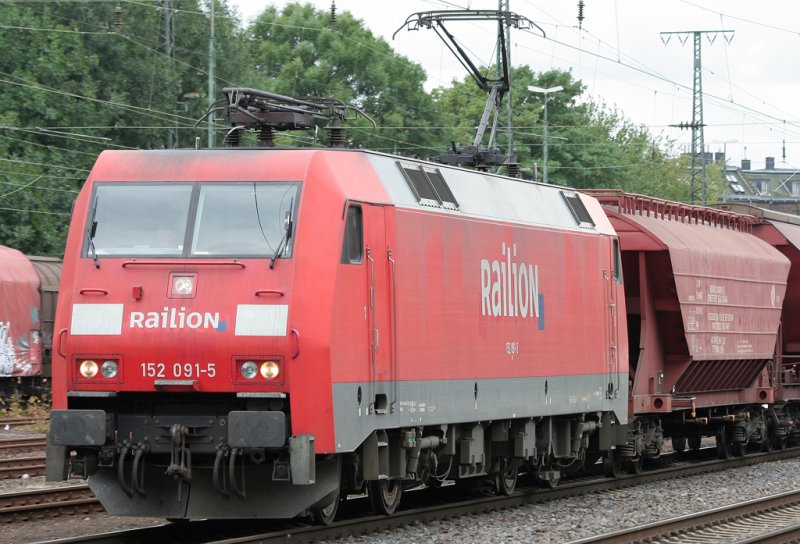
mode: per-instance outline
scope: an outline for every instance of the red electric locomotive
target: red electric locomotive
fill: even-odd
[[[376,512],[392,513],[405,487],[453,478],[466,483],[491,481],[500,492],[512,492],[520,466],[552,485],[563,474],[603,456],[611,472],[619,465],[615,447],[627,440],[629,368],[621,256],[615,232],[596,199],[563,188],[360,150],[328,149],[262,148],[102,152],[75,204],[66,250],[55,343],[54,398],[48,457],[48,477],[82,474],[111,514],[184,518],[286,518],[309,513],[319,522],[330,523],[344,494],[367,490]],[[263,114],[256,102],[242,103],[245,92],[229,92],[232,113],[246,120]],[[291,126],[305,105],[293,101]]]

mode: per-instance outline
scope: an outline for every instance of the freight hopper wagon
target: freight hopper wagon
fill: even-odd
[[[800,220],[797,216],[739,204],[726,204],[724,208],[741,213],[752,215],[756,220],[753,226],[753,233],[777,249],[787,257],[791,263],[787,289],[784,299],[781,325],[777,352],[776,367],[781,372],[776,383],[777,388],[774,418],[776,423],[775,429],[777,436],[776,447],[784,447],[789,440],[796,441],[800,433],[800,412],[797,405],[800,400],[800,322],[794,317],[800,314]]]
[[[750,234],[755,220],[750,216],[615,192],[590,192],[602,202],[621,242],[628,324],[632,419],[628,444],[620,451],[638,471],[644,459],[660,455],[664,436],[671,438],[674,449],[699,448],[702,436],[715,436],[719,457],[743,454],[749,443],[768,449],[781,443],[781,429],[772,407],[779,378],[774,356],[789,270],[789,260],[769,244]]]
[[[332,520],[340,495],[367,490],[376,512],[391,513],[406,486],[455,478],[467,483],[491,481],[501,493],[512,491],[520,466],[553,485],[562,474],[604,454],[612,464],[617,439],[626,440],[628,369],[626,331],[620,324],[625,305],[616,235],[595,199],[556,187],[362,151],[267,149],[102,152],[77,200],[67,245],[57,329],[54,397],[48,466],[50,478],[62,478],[67,469],[84,476],[107,510],[113,514],[183,518],[286,518],[309,513],[320,523]]]

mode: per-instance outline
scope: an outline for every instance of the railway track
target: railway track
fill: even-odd
[[[27,417],[15,417],[13,418],[0,418],[0,429],[4,428],[8,425],[10,427],[15,427],[28,425],[45,421],[41,418]]]
[[[800,536],[800,489],[790,492],[705,511],[660,522],[654,523],[595,537],[574,541],[569,544],[618,544],[644,542],[657,542],[661,544],[678,544],[690,542],[696,544],[730,542],[756,544],[779,543],[796,541]]]
[[[38,455],[22,457],[4,458],[0,458],[0,480],[22,477],[25,473],[29,476],[40,476],[45,474],[45,456],[43,452],[42,454]]]
[[[391,517],[381,516],[364,517],[362,513],[368,509],[366,498],[351,498],[340,507],[340,520],[328,527],[311,526],[301,521],[278,522],[264,521],[202,521],[161,526],[106,534],[59,540],[53,543],[68,543],[87,542],[107,544],[117,544],[152,541],[177,541],[199,543],[232,544],[284,542],[310,542],[325,539],[346,537],[390,529],[415,523],[425,523],[459,516],[472,515],[595,492],[608,491],[665,479],[702,474],[776,460],[800,456],[800,449],[764,454],[753,454],[731,461],[709,460],[713,455],[713,448],[696,460],[682,460],[678,458],[665,462],[666,466],[637,475],[627,475],[614,479],[596,476],[563,483],[555,489],[537,489],[533,483],[522,479],[517,491],[511,497],[497,496],[472,498],[464,501],[464,491],[452,485],[419,493],[411,491],[404,495],[404,508]]]
[[[36,437],[13,438],[0,440],[0,459],[19,456],[25,454],[40,454],[44,452],[46,447],[46,438],[38,436]]]
[[[50,518],[56,516],[83,514],[103,511],[102,507],[91,491],[86,485],[81,484],[72,486],[22,491],[0,494],[0,524]]]
[[[30,437],[17,437],[0,440],[0,480],[17,478],[27,474],[31,476],[39,476],[44,474],[45,468],[45,457],[46,439],[41,436],[32,436]]]

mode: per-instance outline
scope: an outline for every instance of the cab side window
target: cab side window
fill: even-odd
[[[341,258],[341,264],[360,264],[363,260],[363,240],[362,211],[359,206],[350,206],[347,213],[344,237]]]

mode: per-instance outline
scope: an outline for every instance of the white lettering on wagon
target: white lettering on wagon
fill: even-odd
[[[539,293],[539,269],[538,265],[517,261],[517,245],[502,243],[501,259],[481,259],[481,315],[493,317],[516,317],[536,319],[539,330],[544,330],[544,296]]]

